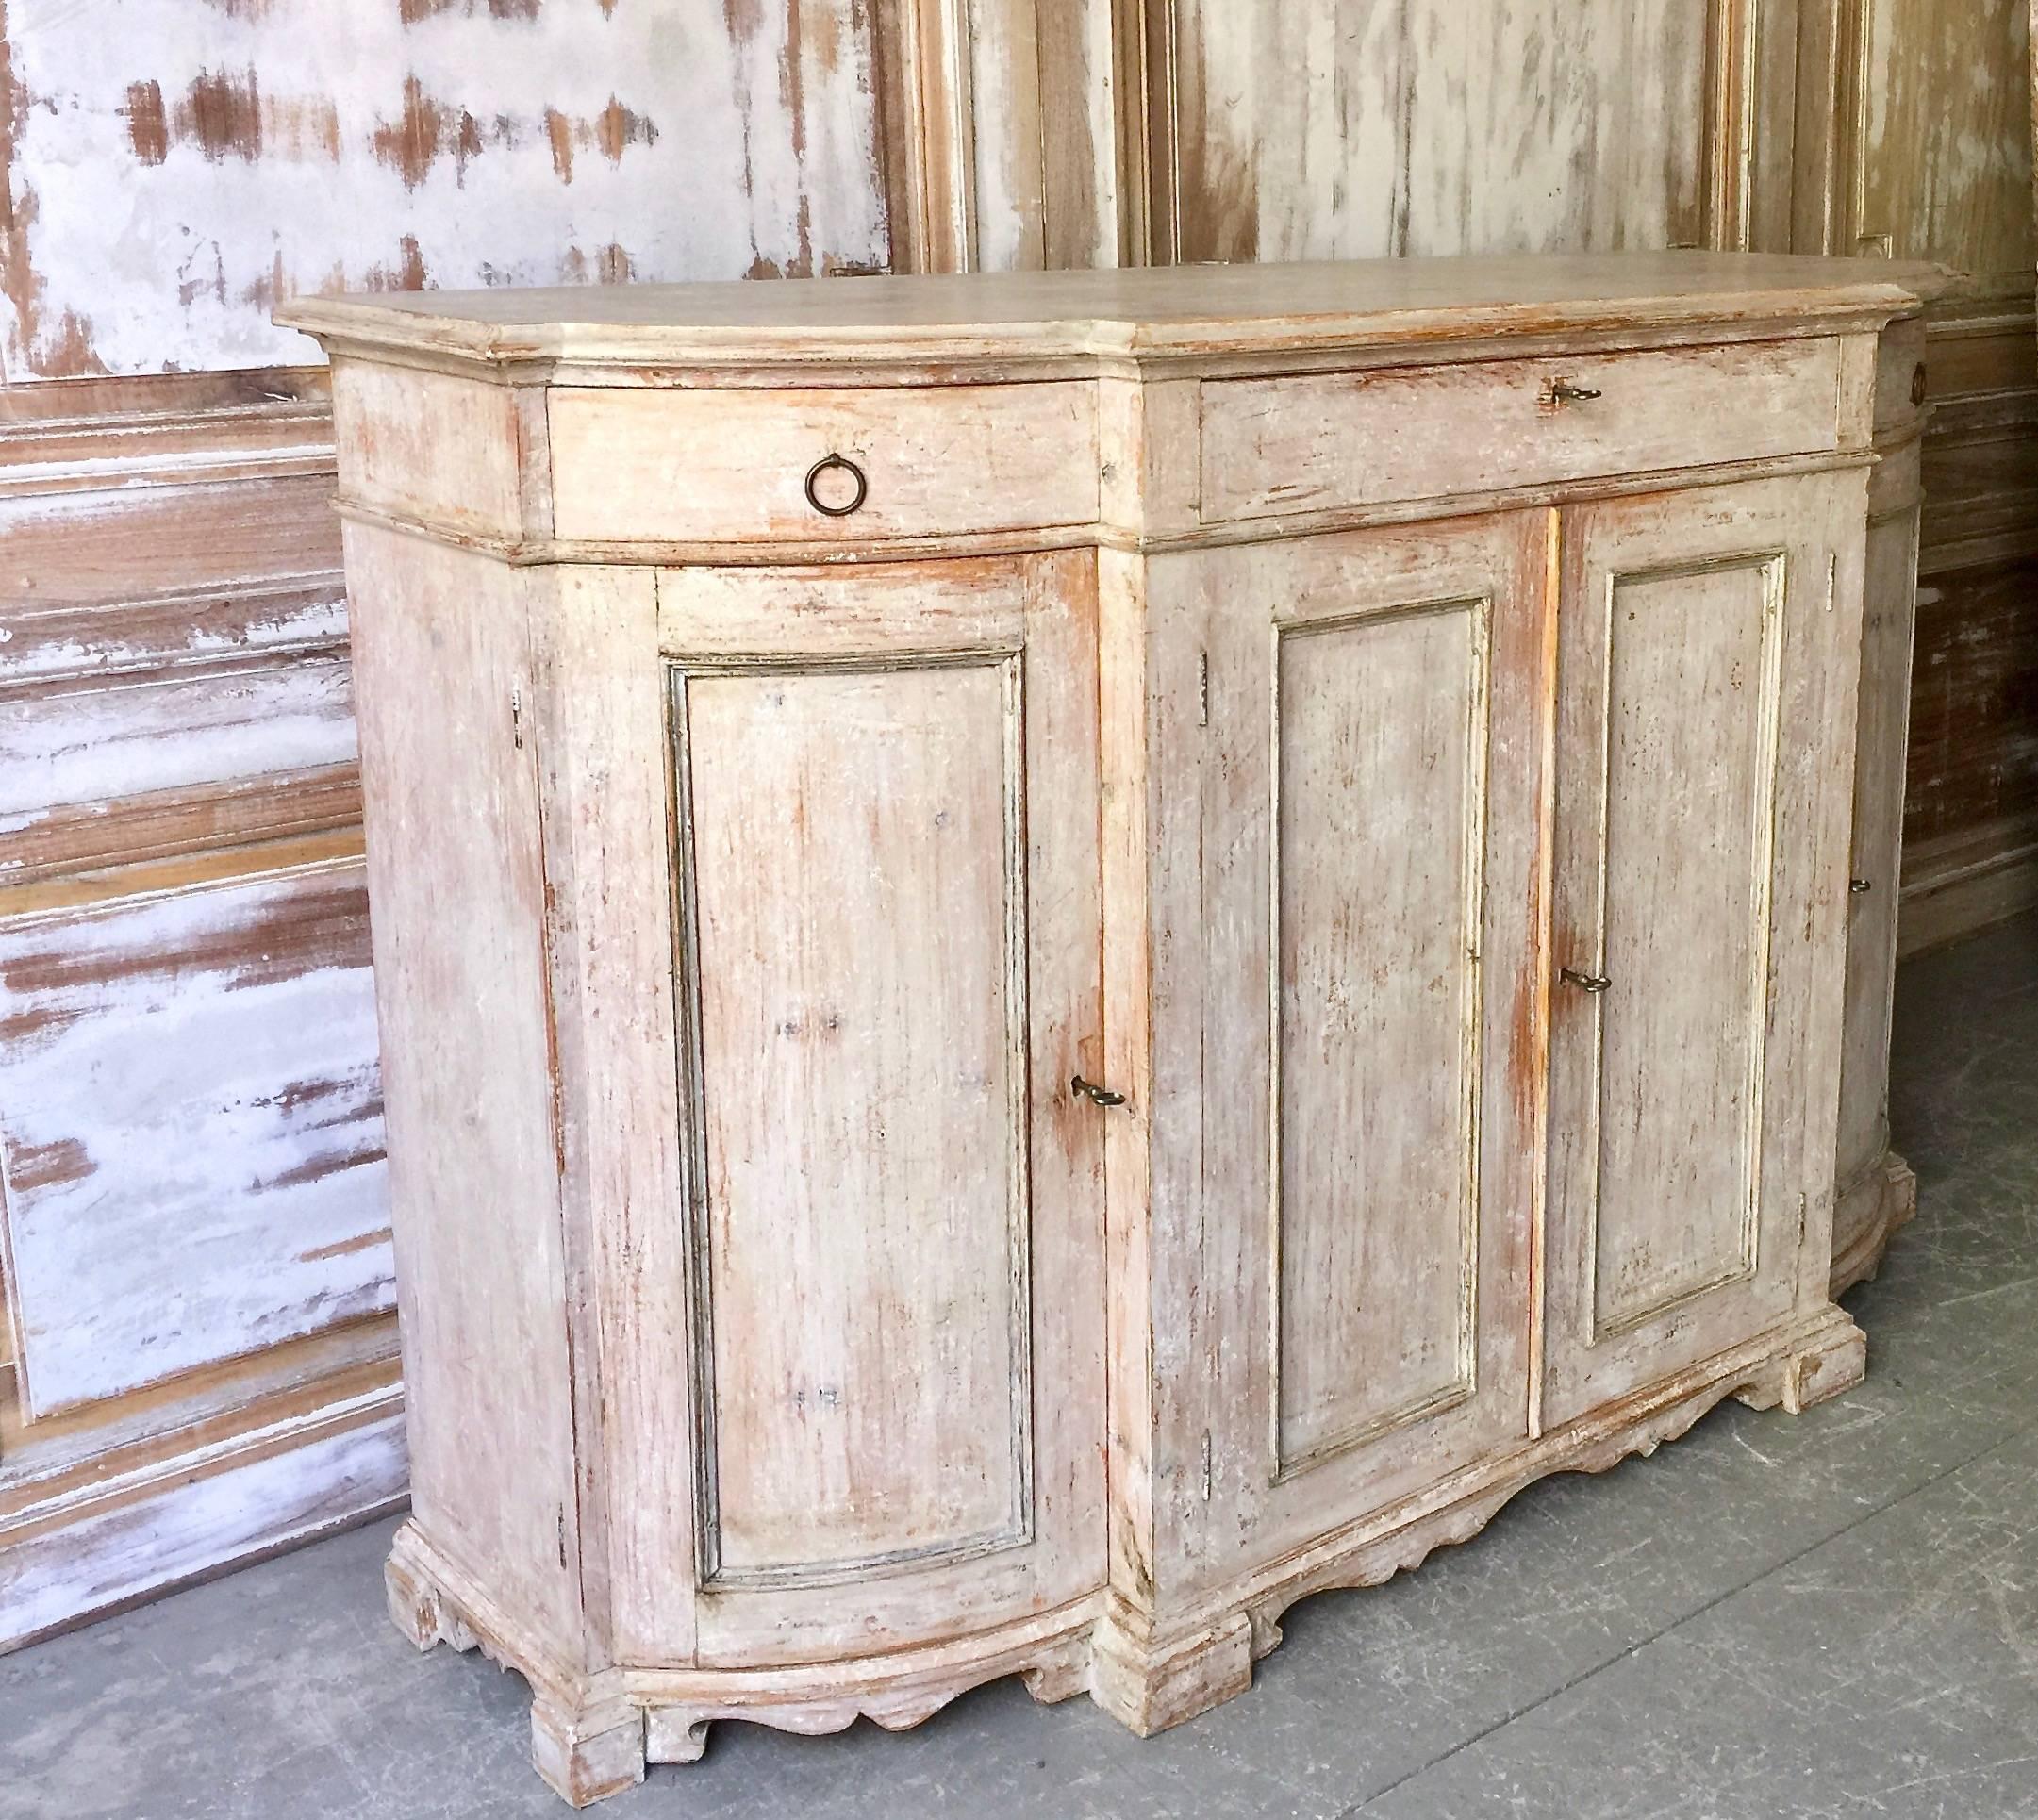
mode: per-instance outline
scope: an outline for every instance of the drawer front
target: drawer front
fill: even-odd
[[[1201,391],[1201,515],[1208,522],[1360,506],[1834,449],[1838,445],[1839,343],[1821,339],[1357,372],[1205,382]],[[1562,397],[1566,386],[1593,396]]]
[[[773,391],[555,389],[548,398],[555,536],[563,539],[679,541],[700,540],[858,542],[1091,523],[1099,513],[1095,389],[1080,382],[967,387]],[[831,455],[855,466],[831,468],[808,477]]]

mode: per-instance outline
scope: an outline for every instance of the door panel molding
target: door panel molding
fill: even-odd
[[[892,1569],[969,1559],[1030,1543],[1034,1535],[1031,1193],[1027,1119],[1027,869],[1024,845],[1023,652],[993,646],[969,650],[872,651],[801,658],[669,658],[674,779],[674,871],[680,897],[677,932],[683,1043],[681,1074],[695,1256],[691,1322],[698,1396],[696,1477],[698,1567],[704,1587],[830,1585]],[[725,1429],[722,1396],[731,1383],[718,1337],[716,1249],[737,1242],[719,1226],[709,1133],[720,1125],[708,1105],[714,1089],[704,1030],[703,983],[710,968],[724,975],[730,964],[704,951],[699,900],[703,865],[691,725],[693,690],[716,682],[759,685],[870,678],[870,685],[916,676],[947,677],[986,671],[999,693],[1000,965],[1002,984],[1006,1256],[1003,1262],[1008,1476],[1001,1518],[916,1543],[808,1556],[793,1551],[774,1560],[769,1548],[732,1547],[721,1484],[723,1449],[734,1437]],[[887,1486],[886,1480],[919,1451],[910,1433],[882,1428],[860,1438],[877,1448],[880,1458],[859,1464],[853,1439],[842,1465],[850,1480],[844,1489],[858,1502],[877,1502],[935,1488],[912,1476]],[[804,1384],[793,1392],[796,1425],[805,1429],[880,1386],[849,1384],[813,1386],[811,1413]],[[812,1485],[838,1476],[811,1462],[813,1469],[802,1475],[804,1516],[814,1521]],[[946,1476],[970,1462],[956,1459],[958,1437],[950,1436],[950,1446],[925,1464]],[[897,821],[899,803],[869,806],[873,844],[879,817]],[[900,1309],[884,1338],[886,1348],[896,1347],[908,1315]],[[733,1339],[748,1352],[764,1342],[760,1332],[748,1328]],[[831,1033],[854,1012],[832,1007],[823,1013]],[[781,1527],[795,1514],[789,1511],[753,1514]],[[729,753],[717,753],[710,762],[751,769]],[[914,868],[886,867],[887,881],[911,874]],[[870,1542],[882,1539],[882,1529],[873,1523],[861,1530]],[[909,1524],[922,1514],[909,1506],[899,1514]],[[768,1436],[753,1438],[769,1456],[774,1449]],[[893,1117],[916,1117],[911,1106],[900,1106]],[[910,1126],[901,1139],[910,1147],[918,1133]],[[935,817],[936,829],[945,829],[947,809]],[[798,1035],[788,1018],[777,1034]],[[952,1327],[953,1309],[936,1324]],[[748,1552],[754,1559],[734,1562],[728,1557]],[[796,945],[810,949],[808,931]],[[807,1236],[826,1243],[818,1229]],[[783,703],[786,689],[770,697]]]
[[[1740,1240],[1731,1259],[1693,1281],[1670,1281],[1658,1293],[1629,1297],[1624,1305],[1609,1296],[1601,1266],[1607,1250],[1599,1189],[1606,1163],[1605,1029],[1609,994],[1592,996],[1591,1135],[1585,1147],[1592,1159],[1588,1189],[1593,1238],[1586,1254],[1592,1282],[1585,1300],[1586,1344],[1620,1336],[1710,1291],[1754,1278],[1760,1267],[1761,1144],[1766,994],[1772,928],[1770,891],[1774,864],[1781,665],[1787,555],[1777,550],[1701,563],[1615,571],[1607,576],[1603,598],[1600,765],[1597,786],[1600,829],[1597,899],[1598,949],[1590,970],[1601,978],[1620,971],[1608,954],[1608,884],[1617,859],[1614,813],[1615,675],[1620,641],[1616,610],[1623,587],[1756,571],[1761,577],[1761,688],[1756,707],[1754,776],[1760,785],[1751,829],[1749,920],[1755,932],[1748,958],[1741,1201],[1743,1210]]]
[[[1147,762],[1176,782],[1151,803],[1150,852],[1185,856],[1151,879],[1152,1104],[1168,1124],[1146,1195],[1172,1232],[1196,1234],[1194,1276],[1167,1276],[1153,1289],[1152,1331],[1168,1334],[1174,1387],[1155,1416],[1154,1454],[1186,1463],[1168,1520],[1186,1527],[1170,1568],[1181,1598],[1223,1582],[1246,1547],[1262,1560],[1308,1544],[1331,1509],[1355,1519],[1410,1495],[1448,1464],[1524,1443],[1531,1432],[1531,1282],[1544,1139],[1546,720],[1554,658],[1553,511],[1531,509],[1437,522],[1168,553],[1147,559],[1147,638],[1183,659],[1147,684],[1158,710]],[[1393,1076],[1398,1096],[1424,1067],[1443,1082],[1404,1133],[1383,1133],[1359,1167],[1364,1106],[1320,1053],[1399,1037],[1420,1048]],[[1284,1006],[1281,955],[1301,939],[1323,950],[1321,965],[1294,971],[1301,998]],[[1368,787],[1367,741],[1397,764],[1391,786]],[[1383,989],[1355,952],[1405,964]],[[1298,1303],[1294,1287],[1326,1272],[1342,1286]],[[1448,1228],[1442,1239],[1400,1205],[1404,1194]],[[1222,1361],[1221,1368],[1182,1372],[1176,1357]],[[1316,1132],[1308,1157],[1296,1150],[1299,1122]],[[1461,1237],[1473,1242],[1468,1299]]]
[[[688,1233],[677,1282],[647,1283],[631,1375],[691,1379],[682,1421],[713,1484],[632,1501],[617,1592],[633,1668],[782,1665],[830,1659],[851,1632],[876,1652],[953,1637],[1084,1597],[1106,1573],[1102,1150],[1108,1114],[1069,1093],[1071,1072],[1093,1074],[1103,1014],[1096,554],[1090,551],[842,565],[659,570],[655,619],[678,1002],[671,1008],[682,1178],[663,1216]],[[743,1311],[742,1271],[769,1273],[778,1310],[804,1285],[803,1313],[771,1328]],[[684,1585],[691,1645],[673,1651],[647,1618]],[[670,1448],[634,1431],[619,1442],[648,1484]],[[776,1156],[799,1166],[782,1193],[755,1186]],[[735,1020],[714,1000],[735,990],[754,1008]],[[725,1199],[743,1168],[752,1171],[747,1201]],[[820,1483],[825,1497],[754,1489]]]
[[[1285,1479],[1470,1398],[1476,1389],[1478,1242],[1481,1205],[1479,1066],[1483,999],[1480,929],[1484,899],[1492,596],[1481,594],[1279,622],[1274,627],[1269,902],[1270,1138],[1276,1162],[1271,1173],[1272,1395],[1269,1412],[1277,1479]],[[1450,1095],[1457,1162],[1458,1239],[1448,1375],[1412,1382],[1384,1408],[1374,1391],[1389,1362],[1380,1357],[1326,1360],[1322,1376],[1346,1387],[1313,1421],[1306,1408],[1289,1411],[1291,1391],[1306,1404],[1325,1404],[1327,1385],[1311,1390],[1299,1293],[1315,1295],[1347,1269],[1352,1303],[1398,1285],[1369,1280],[1384,1264],[1362,1231],[1354,1257],[1350,1237],[1335,1231],[1293,1233],[1295,1200],[1319,1205],[1336,1193],[1342,1164],[1364,1169],[1369,1150],[1397,1150],[1395,1135],[1366,1131],[1364,1067],[1338,1067],[1328,1052],[1360,1034],[1358,1017],[1368,1018],[1358,1051],[1393,1055],[1396,1090],[1417,1076],[1403,1047],[1421,1038],[1421,1006],[1390,1034],[1392,980],[1414,970],[1418,960],[1462,963],[1455,994],[1456,1078]],[[1362,825],[1357,854],[1328,827],[1314,844],[1298,825],[1298,811],[1317,807],[1294,786],[1293,770],[1351,768],[1342,783],[1346,808],[1364,812],[1384,801],[1352,764],[1367,762],[1374,784],[1433,769],[1443,751],[1387,751],[1392,702],[1375,701],[1369,714],[1359,703],[1392,669],[1393,654],[1350,659],[1361,668],[1350,720],[1373,730],[1367,750],[1354,755],[1334,716],[1327,725],[1321,711],[1332,700],[1328,676],[1289,688],[1288,661],[1334,643],[1386,640],[1449,619],[1463,620],[1463,653],[1402,653],[1418,678],[1427,673],[1426,656],[1461,656],[1457,673],[1437,676],[1438,689],[1451,692],[1446,713],[1462,726],[1457,771],[1461,916],[1457,927],[1441,932],[1434,955],[1399,951],[1424,932],[1403,928],[1369,968],[1357,952],[1367,920],[1384,923],[1389,905],[1365,902],[1363,873],[1398,882],[1397,858],[1427,858],[1425,835],[1444,834],[1442,827],[1402,828],[1368,843]],[[1296,1051],[1321,1048],[1319,1084],[1327,1076],[1335,1115],[1315,1130],[1290,1129],[1291,1082],[1308,1064]],[[1312,859],[1324,866],[1334,852],[1343,862],[1328,920],[1289,901],[1299,871]],[[1360,1144],[1335,1157],[1325,1181],[1315,1168],[1317,1150],[1350,1143],[1354,1125],[1363,1130]],[[1327,1325],[1348,1327],[1334,1292],[1315,1311]],[[1318,1018],[1310,1020],[1303,984],[1314,974],[1323,989]],[[1366,1351],[1360,1332],[1335,1333],[1333,1352]],[[1350,993],[1354,974],[1367,975],[1375,989],[1363,1007]],[[1418,745],[1444,729],[1418,724],[1411,730]],[[1418,1177],[1429,1173],[1404,1153],[1395,1158]],[[1321,751],[1323,767],[1303,755]],[[1306,965],[1314,947],[1320,968]]]
[[[1838,472],[1576,505],[1564,516],[1552,968],[1580,977],[1552,988],[1544,1382],[1547,1426],[1555,1427],[1824,1299],[1837,1116],[1837,1015],[1842,983],[1819,933],[1844,926],[1858,622],[1853,621],[1864,480]],[[1623,688],[1621,639],[1642,636],[1647,589],[1665,587],[1660,653],[1631,646],[1641,681]],[[1745,1004],[1721,1007],[1692,984],[1726,973],[1748,982]],[[1649,940],[1622,938],[1624,892],[1629,922]],[[1629,815],[1615,782],[1626,770]]]

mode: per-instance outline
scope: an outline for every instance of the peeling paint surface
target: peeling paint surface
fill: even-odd
[[[833,0],[693,0],[680,8],[639,0],[406,0],[372,7],[210,0],[4,0],[0,153],[11,142],[0,256],[0,378],[128,374],[317,360],[315,344],[267,321],[277,301],[299,291],[715,277],[883,267],[889,253],[876,155],[870,14]]]
[[[0,1207],[30,1412],[42,1416],[392,1306],[391,1263],[364,881],[358,863],[191,889],[0,926],[0,1152],[7,1194]]]
[[[1890,235],[1897,256],[1930,258],[1984,273],[2029,268],[2033,258],[2028,0],[1871,0],[1867,26],[1867,152],[1859,226],[1864,235]]]
[[[1270,260],[1656,247],[1698,238],[1707,0],[1513,0],[1472,7],[1460,0],[1335,0],[1335,4],[1247,5],[1232,0],[1179,0],[1178,40],[1184,258]]]

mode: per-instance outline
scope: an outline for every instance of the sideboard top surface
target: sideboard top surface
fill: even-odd
[[[343,351],[506,366],[537,362],[590,367],[856,360],[898,364],[1218,355],[1245,351],[1309,351],[1627,333],[1672,333],[1703,325],[1876,323],[1910,310],[1939,287],[1936,268],[1850,259],[1676,251],[814,279],[406,293],[293,299],[275,317]]]

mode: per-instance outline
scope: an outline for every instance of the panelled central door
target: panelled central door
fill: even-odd
[[[1808,1221],[1825,1242],[1832,1183],[1856,635],[1836,565],[1857,561],[1863,478],[1847,472],[1582,505],[1565,514],[1553,957],[1546,1427],[1559,1424],[1783,1320],[1805,1298],[1823,1299],[1827,1258],[1799,1265]]]
[[[1085,554],[834,570],[662,571],[659,635],[669,676],[681,1095],[692,1262],[688,1348],[696,1426],[691,1547],[700,1663],[790,1662],[865,1653],[1038,1613],[1090,1591],[1103,1580],[1102,1111],[1069,1091],[1102,1034],[1094,556]]]
[[[1178,1584],[1213,1592],[1238,1573],[1527,1433],[1529,1266],[1540,1102],[1541,1001],[1536,966],[1553,513],[1527,512],[1155,558],[1152,585],[1156,636],[1201,668],[1157,692],[1182,704],[1159,724],[1161,773],[1185,782],[1167,800],[1156,848],[1199,856],[1195,868],[1163,877],[1156,911],[1164,954],[1197,948],[1198,1001],[1156,986],[1156,1119],[1191,1096],[1167,1091],[1171,1071],[1196,1069],[1201,1130],[1170,1135],[1153,1186],[1159,1217],[1190,1222],[1198,1273],[1179,1310],[1206,1394],[1168,1407],[1163,1450],[1183,1464],[1166,1481],[1191,1544]]]

